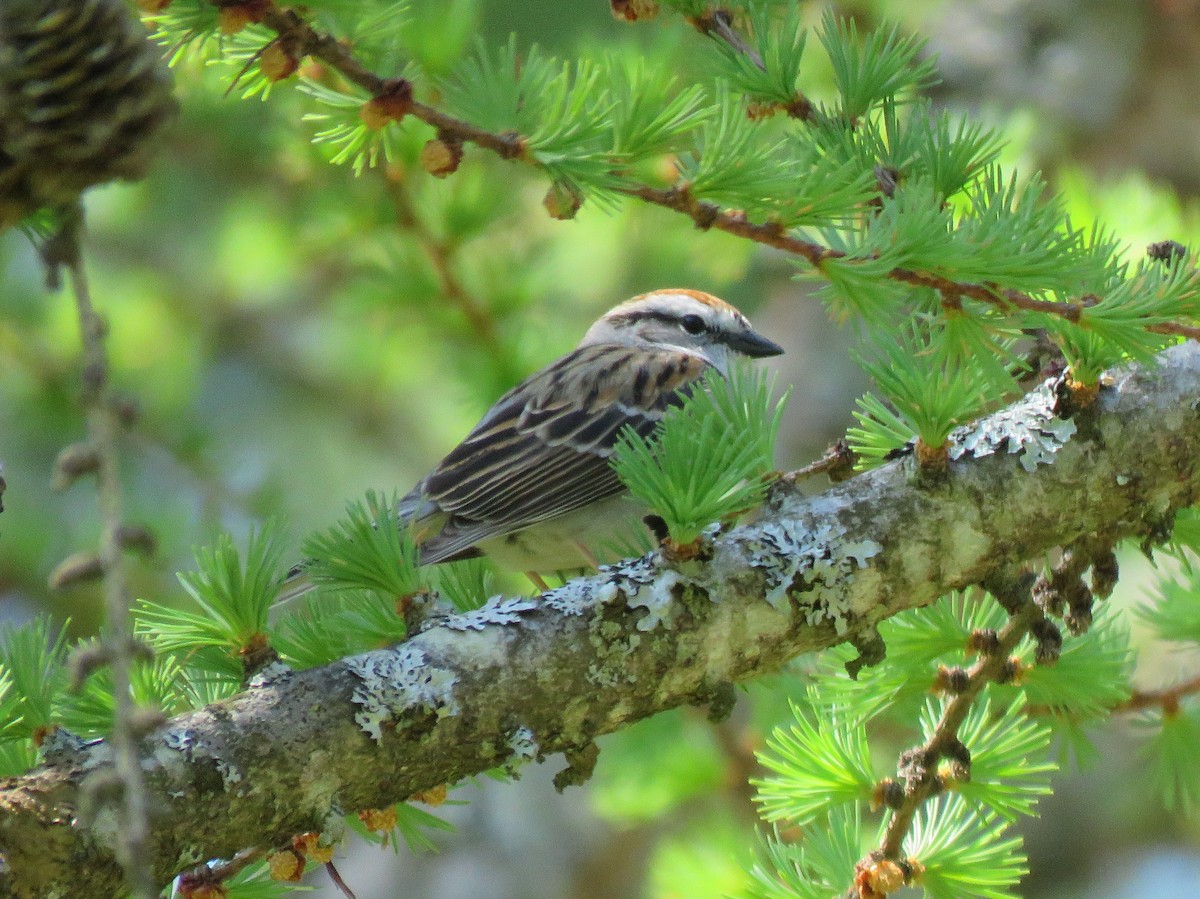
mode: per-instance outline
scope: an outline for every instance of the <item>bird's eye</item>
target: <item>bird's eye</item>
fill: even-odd
[[[705,330],[705,324],[703,320],[699,315],[690,314],[683,317],[681,321],[681,325],[686,332],[693,335],[699,334]]]

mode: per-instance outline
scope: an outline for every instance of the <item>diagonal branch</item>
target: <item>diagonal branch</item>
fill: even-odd
[[[479,772],[564,752],[573,766],[559,782],[578,781],[594,757],[593,739],[662,710],[727,695],[729,685],[776,669],[797,655],[851,639],[866,646],[877,622],[1099,531],[1115,539],[1161,535],[1177,509],[1200,500],[1200,347],[1168,350],[1158,368],[1120,371],[1080,422],[1055,418],[1053,393],[1045,388],[957,435],[947,473],[937,482],[919,475],[911,458],[901,459],[806,499],[782,482],[757,521],[715,537],[708,560],[670,566],[657,554],[623,563],[535,598],[497,600],[478,612],[439,618],[404,644],[297,673],[275,665],[258,674],[245,694],[177,718],[142,743],[148,798],[156,813],[150,856],[158,882],[205,858],[230,858],[247,846],[285,846],[296,833],[335,829],[345,813],[380,807]],[[118,892],[122,874],[114,855],[121,829],[103,816],[86,830],[75,815],[83,778],[109,765],[113,750],[104,742],[74,748],[59,739],[41,769],[0,784],[0,896],[94,897]]]

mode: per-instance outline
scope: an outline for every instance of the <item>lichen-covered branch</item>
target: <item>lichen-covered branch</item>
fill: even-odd
[[[574,767],[559,782],[577,780],[594,756],[592,740],[662,710],[726,696],[730,685],[778,668],[794,656],[850,639],[869,648],[875,624],[903,609],[927,604],[951,590],[983,582],[1029,558],[1100,532],[1107,538],[1161,539],[1175,511],[1200,499],[1200,347],[1170,349],[1156,368],[1119,372],[1093,405],[1069,422],[1054,416],[1055,394],[1047,388],[957,434],[945,474],[919,473],[912,459],[901,459],[805,499],[781,481],[758,520],[716,536],[702,558],[672,566],[653,554],[569,583],[538,598],[498,599],[476,612],[434,618],[406,643],[300,673],[269,666],[236,698],[177,718],[142,742],[148,797],[155,814],[150,861],[160,882],[204,859],[231,857],[242,848],[286,845],[295,833],[336,829],[343,814],[384,805],[475,773],[566,752]],[[112,748],[103,742],[80,747],[63,738],[52,742],[43,768],[0,784],[0,896],[112,896],[122,881],[114,853],[121,837],[115,819],[102,814],[88,830],[76,821],[80,784],[89,772],[111,764]]]

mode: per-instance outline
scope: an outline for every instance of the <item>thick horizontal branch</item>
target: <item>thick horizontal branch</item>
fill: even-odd
[[[559,751],[585,769],[593,738],[674,706],[722,701],[732,684],[778,668],[794,656],[850,639],[869,647],[875,623],[1086,535],[1162,538],[1176,510],[1200,498],[1200,349],[1188,346],[1165,352],[1160,367],[1121,372],[1088,410],[1072,422],[1056,417],[1049,387],[956,435],[948,471],[933,482],[904,458],[806,499],[782,481],[759,520],[715,537],[705,558],[673,566],[656,554],[612,567],[535,598],[497,600],[475,613],[437,618],[406,643],[303,672],[268,669],[240,696],[175,719],[143,742],[147,790],[153,812],[152,865],[159,882],[204,859],[233,856],[240,848],[282,846],[296,833],[335,828],[344,813],[381,806],[497,766],[514,766]],[[115,819],[105,811],[87,828],[77,815],[89,782],[101,782],[112,752],[104,742],[75,748],[59,733],[46,766],[0,785],[0,896],[92,897],[119,893]]]

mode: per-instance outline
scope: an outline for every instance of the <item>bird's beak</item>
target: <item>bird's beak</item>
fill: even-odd
[[[747,331],[728,336],[726,343],[732,350],[752,358],[759,358],[779,355],[784,352],[783,347],[753,331]]]

